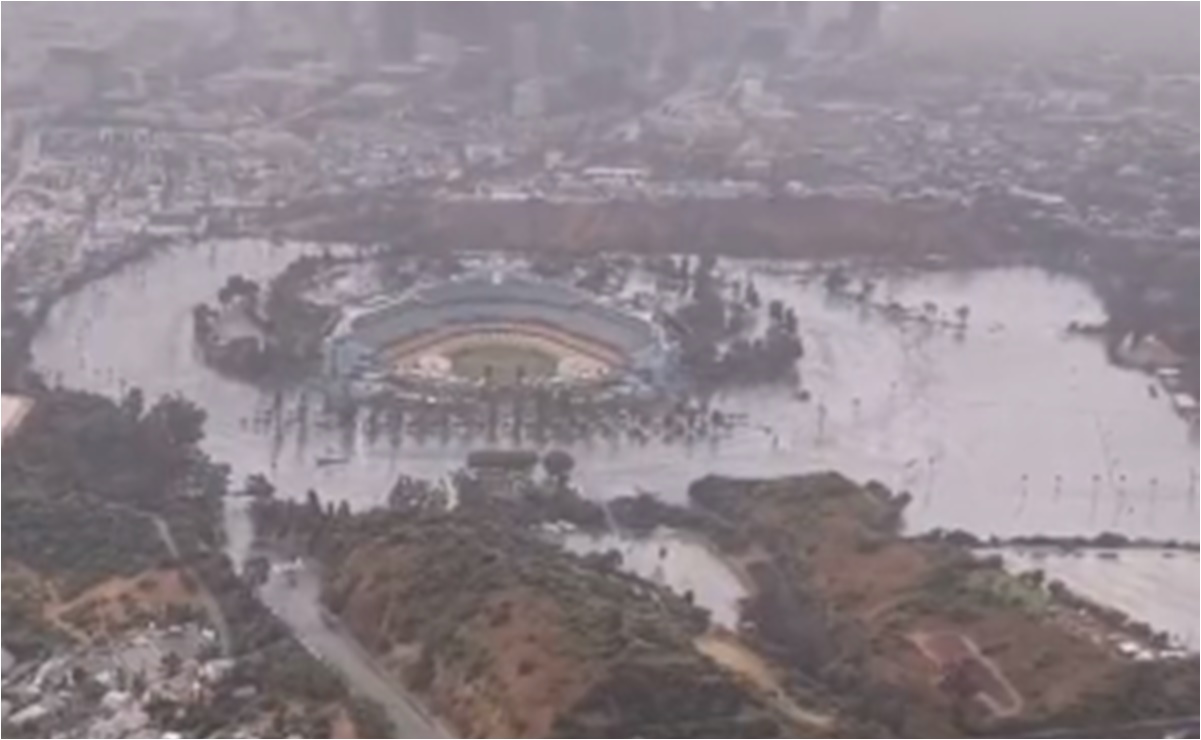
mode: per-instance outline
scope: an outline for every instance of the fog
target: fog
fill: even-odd
[[[1196,736],[1196,667],[1167,661],[1196,650],[1198,501],[1199,60],[1201,4],[1149,2],[390,2],[12,2],[2,5],[5,510],[5,733],[27,737],[845,736],[1081,736],[1078,720]]]
[[[967,56],[1011,52],[1061,56],[1085,52],[1160,57],[1180,65],[1181,70],[1197,71],[1201,6],[1196,3],[1146,2],[906,2],[890,4],[886,22],[887,35],[899,46],[924,51],[952,51]],[[837,3],[816,3],[822,7]]]

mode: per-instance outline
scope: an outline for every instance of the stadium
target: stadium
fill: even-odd
[[[385,304],[349,312],[329,341],[326,361],[330,374],[343,379],[389,379],[398,382],[509,386],[528,384],[598,385],[634,378],[654,382],[667,368],[666,344],[655,323],[598,301],[595,297],[565,285],[513,273],[473,273],[450,281],[420,286]]]

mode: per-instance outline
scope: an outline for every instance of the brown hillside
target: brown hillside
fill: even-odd
[[[388,658],[403,679],[466,736],[765,737],[787,732],[765,704],[693,647],[693,639],[704,626],[704,618],[686,604],[651,585],[564,552],[522,532],[484,522],[443,517],[417,522],[394,519],[382,534],[362,535],[331,563],[327,601],[369,648]]]

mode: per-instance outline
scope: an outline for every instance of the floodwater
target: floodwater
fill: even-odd
[[[1051,579],[1057,579],[1082,596],[1113,607],[1170,634],[1182,646],[1195,651],[1198,647],[1198,605],[1201,601],[1201,570],[1197,552],[1125,549],[1120,551],[1088,550],[1065,554],[1046,549],[1024,548],[1000,551],[1006,566],[1014,571],[1041,570]]]
[[[1101,319],[1103,309],[1085,285],[1030,269],[876,275],[875,302],[893,301],[917,311],[930,302],[941,322],[963,304],[971,308],[966,330],[959,332],[942,323],[898,320],[846,300],[831,300],[817,280],[803,276],[804,266],[726,261],[723,267],[734,275],[752,274],[764,301],[779,297],[797,310],[807,354],[800,364],[803,385],[813,396],[804,403],[789,389],[731,392],[717,399],[716,406],[749,420],[718,443],[625,445],[581,443],[569,449],[577,460],[576,479],[588,496],[602,501],[643,489],[682,502],[689,482],[708,473],[767,477],[829,468],[913,492],[910,528],[955,527],[986,534],[1093,534],[1109,530],[1140,536],[1197,540],[1196,435],[1174,413],[1166,394],[1152,395],[1149,376],[1111,367],[1098,341],[1062,336],[1068,322]],[[34,343],[35,364],[53,382],[115,395],[135,384],[150,396],[181,392],[208,411],[206,450],[240,476],[261,471],[271,476],[282,495],[301,496],[312,487],[324,498],[364,506],[381,503],[398,473],[436,478],[461,464],[467,445],[408,439],[398,448],[310,423],[306,431],[255,424],[255,417],[273,407],[273,395],[215,374],[200,362],[192,344],[190,311],[197,302],[211,301],[228,275],[268,278],[309,247],[242,240],[177,249],[87,287],[60,302]]]
[[[570,533],[561,538],[564,547],[579,554],[605,553],[614,549],[622,555],[622,569],[669,588],[680,595],[691,592],[697,605],[708,610],[714,623],[731,630],[737,630],[741,601],[747,594],[747,589],[738,574],[703,544],[685,534],[661,528],[648,537],[633,538],[616,534],[596,535],[578,532]]]

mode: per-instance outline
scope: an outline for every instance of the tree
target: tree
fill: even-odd
[[[798,321],[795,309],[790,307],[785,310],[783,316],[784,329],[790,334],[795,335],[798,330]]]
[[[1045,572],[1040,569],[1036,569],[1022,574],[1022,578],[1027,581],[1033,586],[1041,589],[1046,582]]]
[[[257,306],[260,289],[257,283],[240,275],[234,275],[229,277],[218,293],[218,300],[224,305],[237,298],[241,298],[252,308]]]
[[[757,309],[761,304],[760,296],[752,281],[748,280],[745,290],[745,300],[748,306],[752,309]]]
[[[225,495],[229,488],[230,466],[223,463],[214,463],[206,457],[203,462],[195,467],[191,472],[193,486],[205,496],[211,498],[219,498]]]
[[[157,439],[160,443],[177,449],[191,447],[199,443],[203,438],[203,429],[206,416],[206,412],[191,402],[179,396],[165,396],[157,401],[145,416],[143,423],[145,429],[152,439]]]
[[[843,291],[850,282],[850,278],[844,269],[840,268],[834,268],[827,276],[824,283],[826,289],[831,292],[838,293]]]
[[[162,666],[164,674],[167,678],[173,678],[177,676],[182,667],[182,660],[179,655],[174,652],[167,652],[162,659]]]
[[[567,481],[575,465],[575,459],[565,451],[556,449],[546,453],[542,462],[544,470],[549,477],[562,484]]]
[[[121,410],[131,421],[139,421],[145,409],[145,404],[144,395],[141,389],[137,387],[133,387],[128,390],[123,397],[121,403]]]
[[[217,318],[216,312],[209,306],[205,304],[199,304],[193,308],[193,326],[195,338],[202,343],[206,343],[212,338],[213,328]]]
[[[276,490],[273,484],[262,474],[257,473],[248,476],[243,487],[244,493],[254,499],[269,499],[273,497]]]
[[[769,302],[768,311],[770,319],[774,323],[778,323],[783,320],[784,312],[784,306],[782,302],[778,300],[773,300]]]

